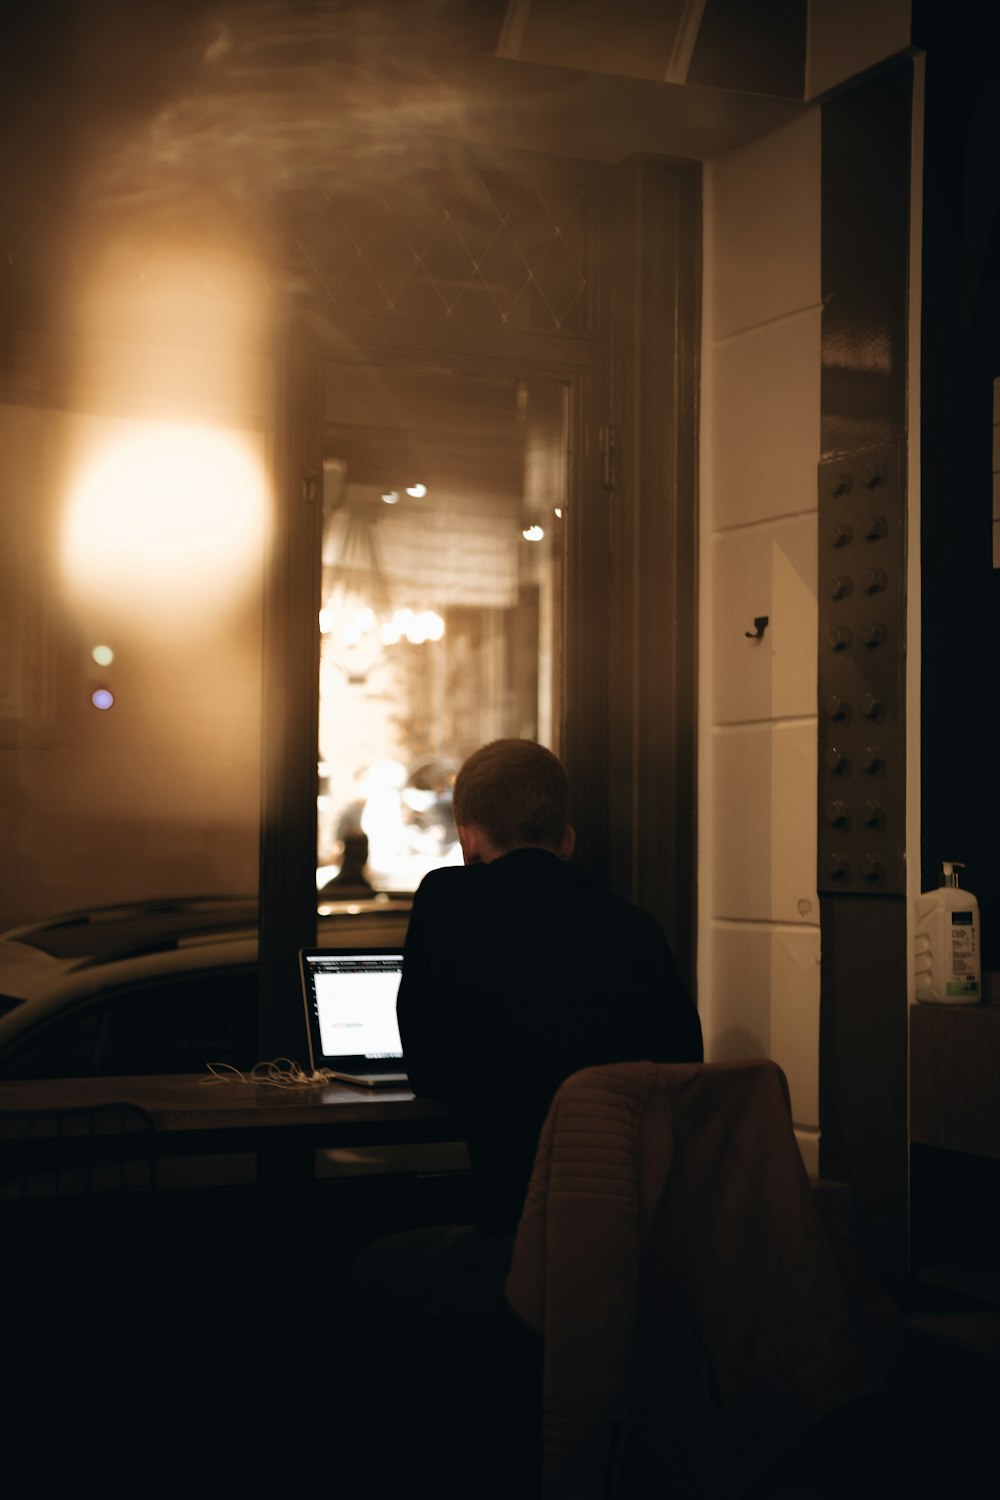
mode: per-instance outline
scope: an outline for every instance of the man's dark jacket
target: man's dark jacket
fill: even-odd
[[[698,1014],[679,977],[664,933],[653,917],[601,887],[578,867],[541,848],[517,849],[489,863],[437,869],[424,878],[414,898],[397,1007],[406,1065],[415,1093],[445,1101],[465,1116],[482,1228],[501,1233],[516,1230],[541,1129],[555,1090],[566,1077],[584,1067],[628,1061],[697,1062],[704,1058]]]

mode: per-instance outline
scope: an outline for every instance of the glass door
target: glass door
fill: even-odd
[[[450,802],[454,776],[465,757],[483,743],[508,735],[536,739],[558,751],[562,710],[563,559],[567,496],[568,388],[559,378],[518,377],[502,371],[340,364],[326,365],[323,393],[323,503],[317,825],[317,890],[333,899],[373,890],[411,892],[431,867],[462,861]]]

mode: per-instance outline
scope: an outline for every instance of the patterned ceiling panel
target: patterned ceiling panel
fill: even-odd
[[[329,195],[300,195],[288,206],[299,275],[308,291],[334,311],[579,334],[587,331],[590,319],[591,286],[588,188],[580,180],[559,180],[522,170],[470,167],[459,169],[424,168],[385,185],[373,182]]]

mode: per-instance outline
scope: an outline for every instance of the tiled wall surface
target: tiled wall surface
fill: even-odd
[[[699,931],[699,994],[709,1060],[772,1056],[789,1080],[796,1130],[808,1168],[818,1166],[819,909],[816,891],[817,601],[816,475],[820,444],[820,114],[817,110],[776,133],[706,165],[704,407],[702,438],[700,768]],[[747,636],[761,615],[769,621],[759,640]]]

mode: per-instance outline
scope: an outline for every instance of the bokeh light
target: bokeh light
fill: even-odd
[[[241,593],[257,577],[269,526],[268,496],[261,468],[248,444],[238,435],[206,427],[145,423],[87,457],[80,467],[64,513],[61,556],[64,578],[75,596],[127,615],[131,627],[146,625],[163,633],[199,627]]]

